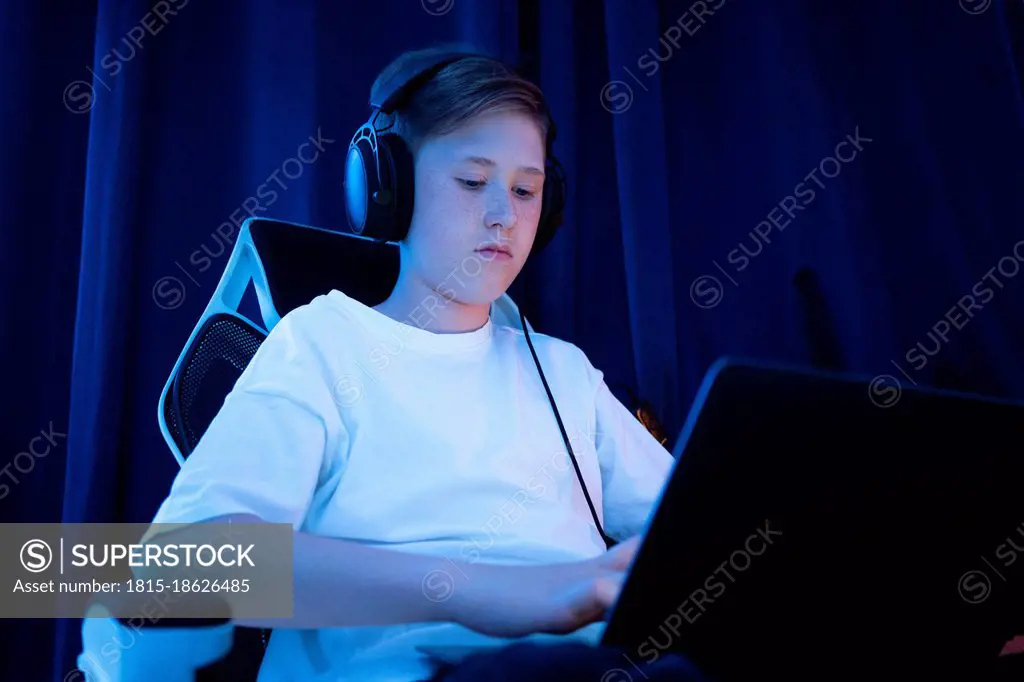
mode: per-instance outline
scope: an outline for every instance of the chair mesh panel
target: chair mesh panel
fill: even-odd
[[[182,435],[183,456],[190,454],[210,424],[229,393],[265,338],[263,332],[234,316],[223,314],[212,317],[203,327],[178,377],[175,387],[175,402],[181,418],[177,427]]]
[[[185,456],[189,453],[185,445],[185,440],[181,424],[177,416],[177,411],[174,406],[174,392],[171,390],[166,393],[164,398],[163,409],[164,420],[169,432],[173,439],[179,451]]]

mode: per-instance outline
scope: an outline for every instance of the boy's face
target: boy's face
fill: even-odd
[[[471,305],[490,304],[504,293],[521,270],[533,245],[541,211],[545,161],[545,146],[539,126],[525,114],[494,112],[480,116],[450,134],[425,140],[415,153],[415,193],[413,217],[403,250],[403,266],[448,300]]]

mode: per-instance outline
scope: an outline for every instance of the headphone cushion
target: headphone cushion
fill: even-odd
[[[399,241],[407,235],[413,213],[414,199],[414,161],[409,147],[401,137],[395,134],[382,134],[377,137],[379,158],[382,177],[382,190],[389,196],[388,213],[381,223],[384,233],[379,237],[391,241]]]
[[[544,249],[550,242],[563,222],[566,199],[566,181],[564,171],[560,163],[553,156],[549,154],[543,191],[543,202],[537,231],[531,253],[537,253]]]

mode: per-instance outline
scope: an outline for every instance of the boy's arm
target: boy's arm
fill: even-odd
[[[295,531],[293,538],[293,562],[292,569],[294,612],[293,618],[235,619],[236,624],[249,627],[310,629],[323,627],[378,626],[419,622],[449,621],[453,619],[451,599],[439,597],[454,596],[451,586],[428,580],[434,575],[444,583],[444,577],[459,571],[477,574],[476,566],[456,565],[444,558],[412,554],[366,546],[353,542]],[[230,514],[206,520],[211,523],[259,523],[265,520],[251,514]],[[485,576],[478,576],[477,582],[482,582]]]
[[[235,618],[234,623],[241,626],[277,629],[287,628],[304,629],[377,626],[441,621],[458,623],[487,637],[514,638],[537,633],[567,634],[604,619],[617,598],[627,569],[639,544],[633,539],[596,558],[573,562],[529,566],[474,563],[366,546],[357,543],[294,531],[292,566],[294,605],[292,618]],[[258,523],[263,519],[249,514],[231,514],[205,520],[211,522]],[[199,522],[171,532],[179,542],[197,529],[202,537],[210,537]],[[230,604],[231,594],[224,595]]]
[[[594,370],[596,387],[595,402],[596,427],[595,432],[595,446],[602,473],[605,532],[617,540],[641,534],[650,516],[675,463],[674,458],[653,436],[648,430],[611,392],[604,382],[599,371]]]
[[[293,533],[293,557],[273,556],[274,560],[293,562],[290,568],[293,579],[294,617],[289,619],[237,620],[237,624],[254,627],[303,628],[382,625],[451,619],[451,604],[429,593],[431,576],[476,574],[476,566],[455,566],[446,559],[401,553],[301,532],[320,479],[334,476],[345,461],[332,459],[327,453],[345,450],[343,428],[328,415],[330,405],[317,410],[314,390],[301,402],[275,389],[268,393],[272,382],[258,379],[232,392],[192,454],[185,461],[152,523],[173,525],[150,527],[149,537],[166,532],[157,542],[183,544],[208,542],[211,532],[203,524],[213,522],[262,522],[291,525]],[[278,572],[272,567],[263,567],[260,574],[268,576]],[[219,595],[230,602],[232,594]],[[484,576],[471,582],[484,583]]]

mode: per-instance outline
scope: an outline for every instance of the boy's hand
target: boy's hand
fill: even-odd
[[[599,557],[583,561],[541,566],[516,566],[476,565],[463,593],[454,600],[452,606],[454,619],[466,627],[489,636],[512,638],[538,633],[565,634],[605,618],[608,610],[618,598],[625,576],[640,543],[638,536],[617,545]]]

